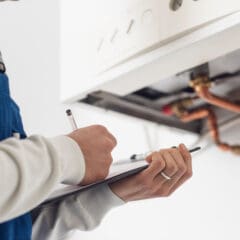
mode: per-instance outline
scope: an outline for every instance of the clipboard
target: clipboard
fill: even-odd
[[[101,184],[109,184],[134,175],[142,171],[148,167],[150,165],[145,161],[144,157],[143,159],[139,159],[136,161],[131,161],[131,159],[123,160],[124,164],[117,164],[113,165],[110,169],[110,173],[106,179],[99,181],[95,182],[95,183],[83,186],[65,186],[64,188],[57,190],[50,195],[44,202],[40,204],[40,207],[52,203],[61,201],[65,198],[73,195],[78,194],[91,188],[93,188]],[[197,151],[201,149],[200,147],[196,147],[188,151],[191,153]]]
[[[110,173],[106,179],[99,181],[95,182],[95,183],[84,186],[71,186],[69,185],[59,189],[55,191],[49,196],[47,200],[40,204],[42,206],[46,205],[50,203],[58,202],[69,196],[81,193],[81,192],[97,186],[101,184],[109,184],[115,182],[116,182],[127,177],[132,176],[142,171],[147,168],[149,164],[143,159],[143,160],[135,162],[130,162],[130,158],[128,164],[118,165],[113,166],[111,170],[110,168]]]

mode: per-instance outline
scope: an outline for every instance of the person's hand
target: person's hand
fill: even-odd
[[[111,153],[114,147],[116,146],[117,142],[114,136],[110,133],[108,131],[104,126],[98,125],[93,125],[85,128],[81,128],[69,134],[68,136],[77,142],[81,149],[83,153],[85,161],[86,168],[85,175],[83,179],[80,184],[84,185],[92,183],[105,178],[108,174],[110,166],[112,162],[112,158]]]
[[[131,201],[151,198],[160,197],[166,197],[170,195],[180,186],[188,179],[192,176],[192,161],[191,156],[189,152],[186,148],[184,144],[180,144],[178,148],[167,149],[152,153],[146,159],[149,163],[149,167],[140,173],[122,180],[115,183],[110,184],[110,187],[113,192],[126,202]],[[167,176],[172,179],[168,180],[165,178]],[[165,173],[165,177],[160,173]]]

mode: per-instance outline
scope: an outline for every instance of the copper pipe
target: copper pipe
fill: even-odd
[[[181,117],[180,119],[184,122],[190,122],[195,120],[207,118],[208,125],[209,131],[210,129],[210,134],[216,145],[221,149],[225,151],[231,151],[236,154],[240,155],[240,146],[238,145],[230,145],[221,141],[220,138],[218,129],[217,120],[216,116],[213,110],[206,108],[201,108],[203,109],[194,110],[196,111],[190,113],[186,111]]]
[[[207,102],[211,104],[233,112],[240,113],[240,105],[238,104],[236,104],[222,97],[217,96],[213,94],[209,91],[210,85],[211,87],[210,81],[207,76],[203,76],[191,81],[190,85],[194,88],[198,96]]]

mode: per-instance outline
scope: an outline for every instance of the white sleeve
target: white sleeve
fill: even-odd
[[[0,200],[0,223],[23,214],[32,209],[48,197],[55,187],[61,182],[72,184],[76,184],[80,182],[84,176],[85,172],[85,162],[81,150],[76,142],[67,136],[61,136],[49,139],[39,136],[32,136],[26,139],[22,140],[11,138],[4,141],[0,142],[0,174],[1,178],[0,185],[0,191],[1,195]]]
[[[62,240],[67,239],[72,232],[72,230],[76,230],[76,229],[84,231],[92,230],[94,228],[99,225],[102,219],[107,212],[114,207],[124,204],[124,201],[115,195],[105,183],[101,185],[96,187],[89,190],[84,191],[77,195],[68,197],[64,200],[57,203],[48,204],[48,205],[40,207],[32,211],[33,223],[33,228],[32,239],[35,240]]]

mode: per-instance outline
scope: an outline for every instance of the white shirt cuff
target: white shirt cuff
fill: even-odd
[[[74,185],[80,183],[84,177],[85,173],[85,162],[83,154],[78,144],[74,140],[67,136],[60,136],[53,138],[49,141],[55,146],[56,150],[58,153],[59,158],[62,163],[62,171],[63,175],[62,179],[62,183]]]

